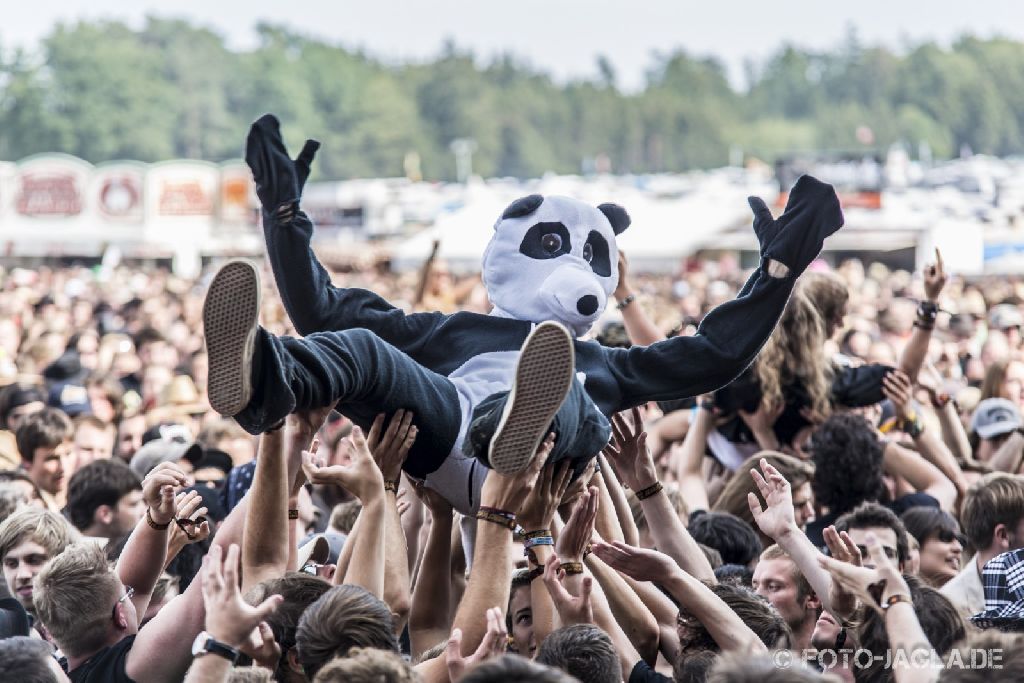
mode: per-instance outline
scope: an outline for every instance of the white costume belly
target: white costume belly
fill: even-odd
[[[486,398],[496,393],[508,391],[511,387],[519,354],[519,350],[481,354],[469,360],[449,375],[459,397],[461,419],[460,430],[451,452],[440,467],[426,477],[426,485],[440,493],[462,514],[474,514],[480,502],[478,496],[488,469],[479,461],[464,454],[461,449],[475,407]]]

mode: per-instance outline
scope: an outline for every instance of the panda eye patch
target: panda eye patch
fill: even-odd
[[[590,231],[587,241],[584,246],[583,251],[583,257],[590,265],[595,274],[603,277],[607,277],[611,275],[611,270],[610,251],[608,243],[602,235],[596,231]],[[588,252],[590,256],[588,259]]]
[[[519,251],[525,256],[536,259],[552,259],[570,253],[571,245],[569,231],[562,222],[539,222],[531,227],[523,238]]]

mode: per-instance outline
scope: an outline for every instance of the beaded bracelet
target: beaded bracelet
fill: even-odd
[[[631,294],[626,297],[620,302],[616,306],[617,310],[624,310],[628,306],[633,303],[636,299],[635,294]]]
[[[515,530],[516,524],[514,518],[510,519],[502,515],[482,509],[477,512],[476,517],[479,520],[486,521],[506,528],[513,531]]]
[[[663,490],[663,484],[659,481],[645,488],[635,492],[637,499],[641,500],[645,500],[659,493]]]
[[[151,509],[147,507],[146,514],[146,519],[149,526],[155,530],[161,531],[169,528],[170,522],[165,523],[161,524],[156,523],[151,514]]]
[[[584,570],[583,562],[572,561],[560,563],[560,568],[564,571],[566,575],[575,575],[582,574]]]

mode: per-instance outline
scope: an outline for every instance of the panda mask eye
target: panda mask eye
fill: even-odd
[[[571,249],[570,233],[562,222],[540,222],[533,225],[522,239],[519,250],[522,254],[530,258],[542,260],[556,258],[570,253]]]
[[[583,248],[583,257],[590,265],[594,273],[603,277],[609,277],[611,273],[610,249],[608,243],[602,235],[596,231],[590,231],[586,242]]]

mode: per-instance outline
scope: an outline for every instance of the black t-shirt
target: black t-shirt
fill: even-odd
[[[72,671],[67,674],[73,683],[137,683],[127,675],[126,668],[127,657],[135,640],[135,636],[128,636],[114,645],[102,650]]]
[[[657,672],[641,659],[633,668],[628,679],[628,683],[672,683],[673,679]]]

